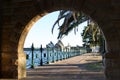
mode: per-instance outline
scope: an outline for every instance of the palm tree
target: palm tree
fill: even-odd
[[[63,35],[67,35],[70,31],[74,29],[75,34],[78,29],[77,28],[79,24],[83,23],[83,22],[88,20],[89,18],[86,16],[81,12],[71,11],[65,10],[61,10],[58,16],[58,18],[54,24],[52,30],[52,34],[54,29],[54,28],[57,23],[58,25],[59,29],[58,27],[59,31],[58,38],[62,38]],[[61,25],[59,24],[60,20],[61,20],[64,19],[63,23]]]
[[[100,29],[97,24],[93,23],[95,22],[89,22],[91,23],[87,26],[85,28],[83,31],[82,35],[81,33],[83,40],[84,44],[85,42],[84,46],[95,47],[96,46],[100,46],[100,52],[101,52],[103,48],[102,49],[104,42],[103,44],[104,37]]]

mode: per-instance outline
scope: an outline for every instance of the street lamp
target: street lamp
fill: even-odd
[[[47,64],[49,64],[49,50],[50,50],[47,46]]]
[[[42,48],[42,44],[40,48],[41,56],[40,64],[42,67],[43,63],[42,58],[42,53],[43,49]]]
[[[34,56],[33,51],[34,53],[34,47],[33,42],[31,47],[32,53],[32,63],[31,68],[34,68]]]

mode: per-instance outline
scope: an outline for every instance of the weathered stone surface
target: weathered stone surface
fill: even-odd
[[[92,0],[0,0],[0,78],[20,78],[18,79],[25,77],[26,73],[25,69],[22,68],[25,66],[25,55],[23,57],[24,52],[23,51],[23,45],[27,34],[34,23],[43,16],[49,13],[50,12],[62,9],[79,11],[81,10],[82,11],[89,16],[97,23],[102,30],[105,36],[107,44],[107,49],[110,54],[106,54],[105,57],[105,62],[106,66],[105,70],[106,76],[106,80],[112,80],[114,79],[119,80],[120,78],[119,74],[120,70],[120,68],[118,68],[120,64],[116,61],[120,61],[119,59],[120,57],[120,27],[120,1],[118,0],[96,0],[98,1]],[[110,71],[112,72],[109,72],[109,68],[111,67],[113,66],[112,70],[111,68]],[[21,59],[23,59],[24,61],[22,62]],[[15,71],[14,75],[13,72],[13,71]]]
[[[106,62],[105,67],[105,72],[106,80],[114,80],[112,79],[119,80],[120,78],[120,68],[119,70],[120,66],[120,62],[119,64],[120,59],[116,59],[115,57],[111,57],[113,58],[109,57],[107,58],[105,60],[105,64]],[[110,58],[112,58],[111,59],[107,59]]]

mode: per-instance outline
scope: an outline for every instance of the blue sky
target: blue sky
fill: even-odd
[[[33,26],[27,35],[24,45],[24,47],[31,47],[32,43],[34,43],[34,45],[37,49],[38,47],[39,49],[40,45],[44,45],[42,46],[45,47],[47,43],[48,44],[51,40],[54,44],[57,43],[58,39],[57,38],[59,30],[58,32],[58,28],[57,24],[54,30],[54,32],[52,35],[51,31],[52,27],[58,16],[59,12],[57,11],[55,12],[53,12],[46,15],[37,21]],[[72,47],[73,46],[79,45],[82,46],[82,44],[83,44],[81,35],[80,35],[85,25],[87,25],[87,23],[85,22],[81,24],[80,24],[78,28],[78,32],[75,34],[74,35],[74,31],[72,31],[67,35],[69,36],[65,36],[62,40],[63,43],[66,47],[69,43]]]

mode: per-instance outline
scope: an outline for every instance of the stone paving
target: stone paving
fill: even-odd
[[[95,54],[97,53],[92,54],[94,53],[87,53],[89,54],[85,54],[80,56],[73,57],[62,61],[56,61],[58,62],[47,64],[49,65],[39,66],[35,67],[35,69],[28,69],[27,72],[27,78],[23,80],[104,80],[104,77],[103,68],[104,67],[100,66],[102,68],[98,69],[90,68],[91,67],[87,65],[93,65],[97,63],[101,62],[101,56],[97,55]]]

